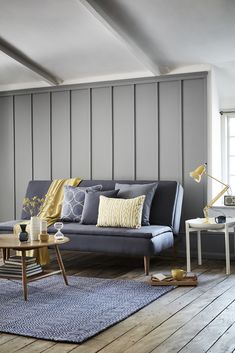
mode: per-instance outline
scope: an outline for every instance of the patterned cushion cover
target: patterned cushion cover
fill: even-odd
[[[144,195],[131,199],[118,199],[108,198],[100,195],[100,199],[98,217],[97,226],[108,227],[116,227],[137,228],[141,228],[141,222],[143,206],[145,198],[145,195]]]
[[[86,187],[81,187],[65,186],[64,189],[64,197],[61,214],[61,219],[62,221],[73,222],[80,222],[83,210],[86,190],[87,191],[97,191],[102,190],[102,185],[94,185],[96,186]]]

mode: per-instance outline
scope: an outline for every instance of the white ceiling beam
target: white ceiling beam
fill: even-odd
[[[146,68],[154,75],[160,75],[160,71],[158,66],[142,49],[142,48],[137,45],[123,30],[97,3],[95,0],[76,0],[85,6],[89,12],[105,26],[115,37],[123,42],[140,63]]]
[[[0,50],[10,57],[23,65],[35,73],[36,73],[43,78],[43,80],[47,82],[51,85],[58,85],[64,82],[53,75],[45,69],[38,64],[32,60],[18,49],[13,46],[2,38],[0,36]]]

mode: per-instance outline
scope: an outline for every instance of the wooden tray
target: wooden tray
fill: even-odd
[[[182,279],[184,280],[178,281],[172,278],[168,278],[170,279],[160,281],[156,279],[152,279],[150,280],[150,284],[153,286],[170,286],[168,285],[175,286],[197,286],[198,282],[197,280],[197,276],[189,276]]]

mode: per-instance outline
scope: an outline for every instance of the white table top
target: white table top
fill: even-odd
[[[209,223],[205,223],[205,218],[198,218],[194,219],[186,220],[186,223],[189,224],[190,228],[201,229],[207,230],[205,229],[215,230],[224,229],[226,224],[227,225],[230,227],[231,227],[235,226],[235,218],[228,218],[227,216],[226,223],[216,223],[214,218],[209,218]]]

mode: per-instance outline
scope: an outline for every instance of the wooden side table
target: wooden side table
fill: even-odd
[[[61,255],[59,249],[59,245],[69,242],[71,240],[67,237],[65,237],[61,240],[55,240],[53,235],[49,236],[49,240],[47,242],[35,241],[24,242],[20,242],[17,235],[12,234],[0,234],[0,248],[2,248],[4,252],[11,249],[13,250],[17,250],[21,251],[22,271],[22,280],[24,299],[27,300],[27,282],[33,281],[53,275],[58,273],[62,273],[64,280],[65,284],[68,285],[68,283]],[[57,259],[59,266],[60,270],[51,272],[52,273],[42,274],[36,275],[31,278],[27,278],[26,273],[26,251],[29,250],[41,248],[50,246],[55,247]]]
[[[219,232],[224,233],[225,245],[226,269],[226,274],[229,275],[230,273],[230,256],[229,233],[229,228],[233,228],[235,236],[235,218],[231,218],[227,219],[226,223],[219,223],[221,224],[213,223],[204,223],[204,219],[198,218],[185,221],[186,236],[186,246],[187,268],[187,272],[191,272],[191,267],[190,244],[190,233],[195,232],[197,233],[197,240],[198,262],[199,266],[202,264],[201,241],[201,231],[214,232]]]

